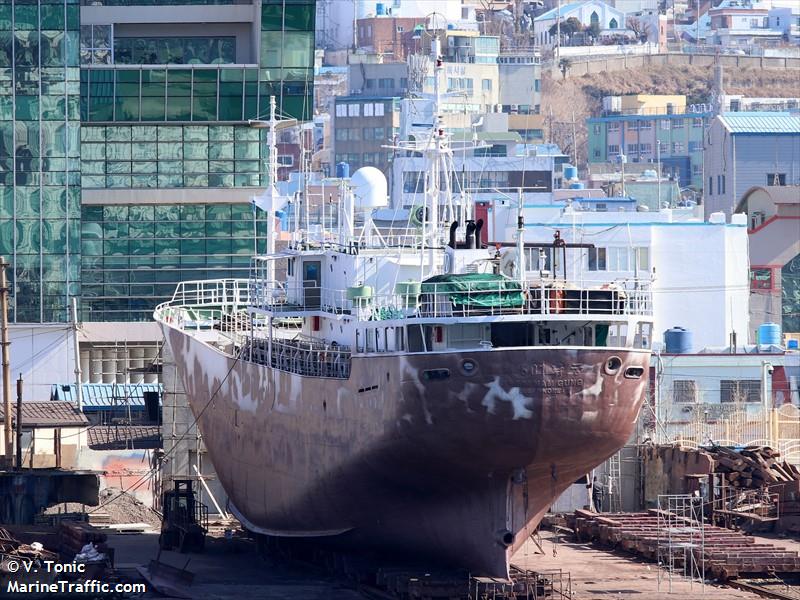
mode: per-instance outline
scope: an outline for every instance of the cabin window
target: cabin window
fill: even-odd
[[[588,271],[603,271],[607,270],[606,248],[589,248],[588,255]]]
[[[535,344],[534,328],[532,323],[506,322],[496,322],[491,324],[491,342],[493,347],[507,347],[530,346]]]
[[[287,275],[289,276],[293,276],[294,274],[294,258],[288,260],[287,269]]]

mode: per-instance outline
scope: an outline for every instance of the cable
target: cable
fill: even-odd
[[[188,435],[190,430],[194,427],[213,401],[242,357],[241,349],[229,370],[207,402],[195,417],[184,432],[174,443],[171,449],[162,455],[162,461],[172,454],[177,448],[179,443]],[[88,512],[87,514],[91,514],[113,502],[129,491],[134,491],[155,475],[159,469],[151,468],[147,473],[143,475],[133,484],[126,489],[124,489],[117,495]]]

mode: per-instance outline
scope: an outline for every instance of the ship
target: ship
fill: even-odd
[[[330,230],[301,223],[297,209],[291,243],[277,252],[270,231],[265,254],[253,256],[250,278],[185,282],[154,313],[174,358],[193,414],[234,515],[253,533],[288,538],[323,538],[345,547],[371,548],[466,569],[477,575],[507,578],[510,558],[534,532],[545,512],[565,489],[615,453],[629,440],[646,392],[653,300],[647,280],[600,286],[567,281],[558,271],[575,249],[564,243],[557,232],[549,240],[526,240],[521,200],[515,242],[481,244],[482,221],[476,220],[467,194],[456,194],[439,174],[450,165],[449,135],[437,119],[428,137],[401,146],[426,157],[425,204],[411,208],[405,228],[380,230],[370,218],[374,210],[387,205],[387,183],[381,171],[366,166],[340,181],[336,227]],[[275,152],[270,152],[270,184],[257,203],[273,217],[287,203],[275,186]],[[273,148],[277,121],[273,109],[268,139]],[[432,50],[437,71],[442,68],[436,39]],[[434,106],[442,99],[436,86]]]

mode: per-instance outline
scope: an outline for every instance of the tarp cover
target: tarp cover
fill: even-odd
[[[421,294],[428,294],[447,295],[448,299],[455,305],[478,307],[509,308],[523,307],[524,301],[524,296],[519,282],[497,274],[467,273],[469,274],[451,274],[434,276],[422,282],[421,287]]]

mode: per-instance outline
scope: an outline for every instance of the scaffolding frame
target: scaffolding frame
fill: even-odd
[[[705,527],[703,499],[699,496],[685,494],[681,495],[659,495],[657,515],[657,559],[659,567],[657,584],[660,592],[662,581],[666,578],[668,585],[668,590],[671,594],[673,579],[677,577],[688,578],[692,587],[698,581],[704,594],[705,584]]]
[[[469,586],[469,600],[571,600],[572,596],[571,572],[558,569],[539,571],[521,570],[511,566],[511,580],[477,577],[471,578]]]

